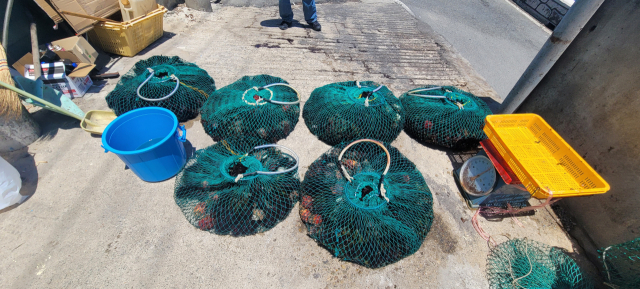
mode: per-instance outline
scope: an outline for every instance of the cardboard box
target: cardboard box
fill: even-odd
[[[93,83],[90,77],[84,72],[78,73],[78,68],[68,75],[66,75],[64,63],[60,62],[54,62],[56,63],[41,64],[42,70],[42,76],[43,84],[47,85],[63,93],[63,94],[71,99],[84,96]],[[26,64],[24,70],[24,77],[35,80],[34,65],[32,64]]]
[[[76,63],[85,63],[94,64],[98,56],[98,52],[91,46],[87,40],[82,37],[74,36],[71,37],[51,42],[52,45],[56,45],[62,47],[65,51],[60,51],[54,52],[63,59],[68,59]]]
[[[59,14],[48,2],[48,0],[34,0],[37,5],[57,24],[63,22],[64,20]]]
[[[92,85],[93,83],[89,76],[79,77],[70,77],[65,75],[61,78],[57,79],[49,79],[43,80],[43,83],[61,92],[66,96],[72,99],[75,98],[84,96],[84,95]]]
[[[13,64],[12,67],[22,74],[24,74],[26,78],[34,79],[32,55],[31,53],[27,53],[27,54]],[[79,65],[67,76],[74,77],[83,77],[88,75],[95,66],[96,65],[84,63],[76,63]],[[28,70],[30,70],[30,74],[26,74]],[[42,70],[45,70],[44,66]]]
[[[78,66],[68,75],[66,75],[63,62],[54,62],[56,63],[42,64],[42,77],[43,83],[57,90],[58,90],[71,99],[84,96],[93,83],[91,79],[88,75],[95,65],[86,63],[78,63]],[[15,63],[14,62],[13,67],[27,78],[35,80],[34,66],[33,63],[32,54],[28,53]]]
[[[43,83],[48,85],[60,91],[70,98],[82,97],[86,93],[93,83],[88,75],[95,66],[94,64],[99,53],[82,37],[75,36],[51,42],[50,44],[60,46],[63,50],[54,52],[63,59],[67,59],[77,64],[77,66],[70,74],[66,75],[63,62],[42,64],[42,75]],[[27,78],[35,80],[33,57],[31,53],[28,53],[12,65],[16,70]]]
[[[65,76],[65,70],[64,63],[60,62],[54,62],[56,63],[41,64],[42,72],[42,76],[43,80],[48,79],[52,79],[61,78]],[[35,81],[35,70],[33,64],[26,64],[24,71],[24,77]]]
[[[121,10],[120,9],[118,0],[50,0],[51,5],[59,12],[62,11],[67,11],[105,18]],[[85,18],[61,14],[61,15],[70,25],[76,32],[78,34],[82,34],[92,29],[93,25],[98,21]]]
[[[82,37],[75,36],[51,42],[53,45],[57,45],[64,49],[64,51],[60,51],[54,52],[63,59],[67,59],[78,64],[78,66],[72,73],[67,76],[72,77],[83,77],[88,75],[95,66],[93,64],[98,56],[98,52]],[[12,65],[16,70],[22,74],[24,74],[27,65],[33,65],[32,53],[28,53]],[[28,77],[26,73],[24,77]]]

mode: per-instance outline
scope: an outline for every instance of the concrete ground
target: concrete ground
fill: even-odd
[[[146,183],[138,178],[113,154],[104,152],[100,146],[101,140],[81,130],[75,120],[46,111],[33,113],[43,128],[43,137],[24,150],[4,155],[24,176],[26,193],[36,192],[24,204],[0,212],[0,287],[5,288],[151,288],[155,287],[286,288],[486,288],[485,263],[489,247],[471,226],[472,213],[463,202],[452,177],[454,153],[421,146],[403,132],[393,144],[418,166],[434,195],[435,222],[419,252],[394,264],[374,270],[338,260],[307,236],[295,208],[287,219],[270,231],[253,236],[239,238],[214,235],[196,229],[187,222],[173,199],[174,179],[158,183]],[[479,95],[496,98],[495,92],[443,38],[415,19],[400,5],[390,0],[318,4],[323,21],[323,33],[297,27],[282,32],[275,26],[279,23],[277,7],[256,8],[215,5],[213,13],[195,12],[179,8],[165,15],[165,37],[135,57],[117,59],[110,64],[110,71],[126,72],[136,61],[155,55],[177,55],[206,69],[221,88],[244,75],[265,73],[283,77],[302,94],[304,102],[314,88],[333,82],[351,80],[374,80],[388,85],[396,95],[420,85],[431,84],[458,85]],[[483,228],[499,242],[512,238],[527,238],[566,249],[584,265],[582,255],[558,224],[556,216],[543,208],[533,216],[518,218],[522,228],[511,219],[495,222],[481,221]],[[291,135],[279,143],[294,149],[300,156],[300,176],[304,175],[309,165],[330,147],[313,137],[301,120]],[[108,109],[104,97],[115,87],[116,79],[93,86],[92,93],[74,101],[84,110]],[[198,120],[187,122],[187,137],[193,147],[200,149],[213,144]],[[297,19],[301,19],[301,9],[298,4],[294,9]]]
[[[482,0],[478,1],[456,0],[400,0],[409,7],[419,20],[425,22],[455,47],[460,54],[470,62],[472,66],[497,92],[501,99],[505,98],[552,32],[514,4],[511,0]]]

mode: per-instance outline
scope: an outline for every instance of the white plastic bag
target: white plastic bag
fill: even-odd
[[[19,202],[23,199],[19,192],[21,188],[22,183],[19,172],[10,164],[2,158],[0,156],[0,210],[10,206]]]

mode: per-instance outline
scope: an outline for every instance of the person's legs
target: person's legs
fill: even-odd
[[[321,31],[321,25],[318,23],[317,18],[316,8],[315,4],[315,0],[302,0],[303,4],[303,10],[307,23],[311,25],[312,29],[316,31]]]
[[[305,20],[310,24],[317,21],[317,16],[316,9],[315,0],[302,0],[303,4],[303,13],[304,11]]]
[[[279,0],[279,9],[280,15],[283,21],[291,23],[293,20],[293,12],[291,6],[290,0]],[[315,12],[315,8],[314,6],[314,10]]]

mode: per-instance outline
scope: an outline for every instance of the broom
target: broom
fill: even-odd
[[[0,116],[1,116],[7,119],[17,119],[21,116],[23,107],[20,98],[17,93],[11,90],[4,88],[0,88]],[[6,55],[4,48],[1,44],[0,47],[0,81],[4,82],[11,85],[14,85],[14,82],[12,78],[10,73]]]

